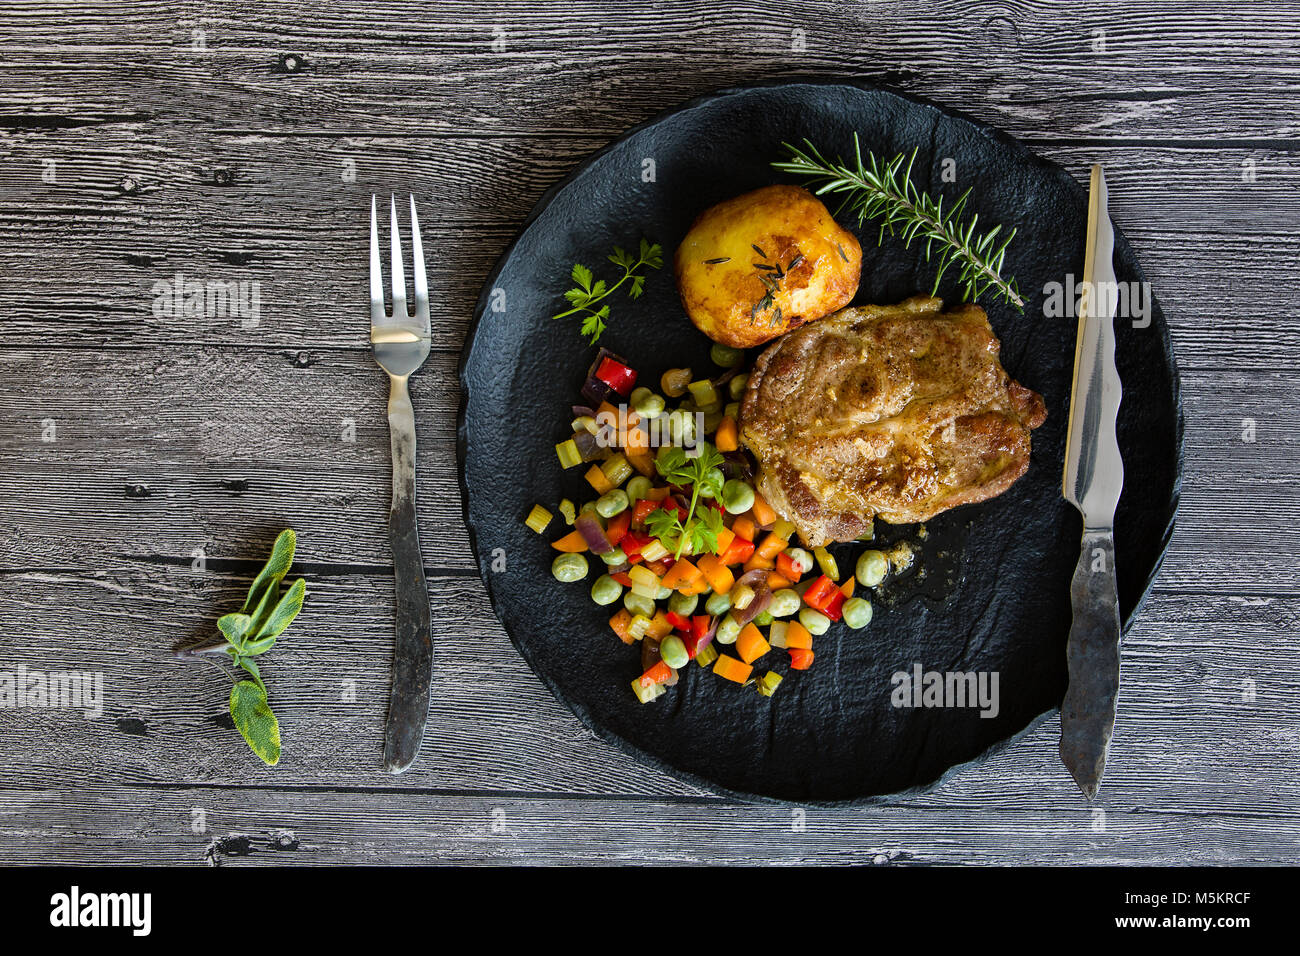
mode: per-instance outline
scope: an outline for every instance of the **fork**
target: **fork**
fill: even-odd
[[[390,377],[388,412],[393,473],[389,534],[394,563],[396,606],[396,631],[390,704],[385,733],[384,768],[393,773],[403,772],[414,761],[422,742],[430,697],[432,657],[430,607],[418,535],[415,476],[416,440],[414,414],[408,391],[408,377],[423,365],[429,353],[431,338],[427,281],[414,195],[410,196],[415,304],[415,316],[408,314],[404,270],[395,201],[390,195],[391,223],[392,317],[386,314],[376,215],[376,199],[372,196],[370,244],[370,295],[372,352],[377,363]]]

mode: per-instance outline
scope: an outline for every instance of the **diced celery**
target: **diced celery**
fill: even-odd
[[[773,526],[773,532],[780,538],[788,540],[792,537],[795,531],[795,527],[793,523],[783,519],[778,519]]]
[[[575,432],[586,431],[594,435],[598,433],[598,426],[594,417],[585,415],[574,418],[571,423],[571,427]]]
[[[641,640],[644,636],[652,623],[651,619],[641,614],[635,614],[628,626],[628,634],[635,640]]]
[[[667,556],[670,552],[668,548],[664,546],[660,540],[655,539],[641,549],[641,556],[647,561],[657,561]]]
[[[612,486],[617,487],[623,484],[633,473],[633,469],[623,454],[616,454],[602,464],[601,469]]]
[[[687,386],[697,407],[701,408],[719,403],[720,399],[712,381],[708,379],[703,379],[692,382]]]
[[[652,684],[648,686],[643,686],[639,677],[630,682],[634,693],[642,704],[646,704],[654,701],[666,691],[666,687],[662,684]]]
[[[581,455],[574,440],[569,439],[560,443],[555,446],[558,457],[562,467],[566,469],[582,463],[582,459]]]
[[[785,649],[787,647],[786,634],[788,622],[781,620],[774,620],[770,627],[769,632],[768,641],[771,646],[775,648]]]
[[[558,510],[565,520],[567,525],[573,525],[576,519],[575,505],[571,500],[566,498],[561,501]]]
[[[839,572],[838,565],[833,555],[824,547],[819,547],[814,550],[814,554],[817,562],[823,574],[835,581],[839,581]]]
[[[549,524],[553,516],[550,511],[539,505],[534,505],[525,522],[528,527],[536,533],[541,534]]]
[[[774,671],[767,671],[758,682],[758,690],[764,696],[771,697],[783,680],[782,676]]]
[[[650,569],[644,565],[638,564],[630,569],[627,573],[634,584],[642,583],[648,587],[652,587],[656,593],[661,583],[659,577]]]
[[[710,643],[697,652],[695,659],[696,663],[703,667],[708,667],[716,660],[719,655],[717,650],[714,645]]]

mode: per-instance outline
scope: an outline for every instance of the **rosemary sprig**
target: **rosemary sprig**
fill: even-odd
[[[815,194],[842,194],[845,199],[837,213],[847,207],[858,214],[859,226],[868,219],[881,220],[880,243],[886,232],[893,236],[897,227],[907,249],[914,239],[924,239],[927,262],[937,253],[938,269],[931,295],[935,294],[948,267],[956,265],[966,298],[973,302],[988,290],[1023,312],[1024,302],[1013,277],[1002,277],[1006,248],[1016,233],[1015,228],[998,242],[1002,226],[977,235],[978,214],[964,224],[961,220],[971,189],[967,190],[945,211],[943,196],[936,199],[918,190],[910,177],[917,150],[909,156],[900,153],[886,163],[868,150],[864,159],[857,133],[854,134],[854,165],[827,161],[811,142],[805,139],[806,151],[785,142],[790,159],[771,163],[775,168],[820,182]]]

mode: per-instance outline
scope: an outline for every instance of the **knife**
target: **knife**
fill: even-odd
[[[1121,631],[1115,570],[1114,517],[1123,484],[1123,466],[1116,435],[1116,417],[1121,398],[1121,386],[1115,364],[1115,275],[1113,265],[1114,233],[1107,211],[1107,188],[1100,164],[1092,166],[1082,295],[1080,306],[1062,493],[1084,516],[1081,554],[1071,584],[1072,624],[1067,645],[1068,687],[1061,709],[1060,757],[1085,796],[1091,801],[1100,786],[1114,724],[1119,681],[1119,650]]]

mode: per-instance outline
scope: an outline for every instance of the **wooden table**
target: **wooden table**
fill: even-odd
[[[709,861],[906,863],[1295,862],[1300,846],[1298,563],[1300,228],[1300,3],[1126,2],[770,2],[762,4],[572,2],[323,4],[293,3],[7,3],[0,15],[0,667],[102,672],[103,715],[56,709],[0,710],[0,862],[307,863]],[[732,804],[641,767],[595,739],[541,687],[490,612],[466,542],[455,465],[456,360],[480,285],[538,196],[586,154],[659,111],[715,87],[792,74],[854,75],[932,98],[1003,128],[1082,178],[1091,162],[1106,164],[1114,217],[1133,242],[1172,324],[1187,410],[1187,469],[1177,531],[1162,575],[1124,647],[1125,692],[1104,795],[1089,809],[1056,760],[1056,720],[933,792],[879,808],[839,811]],[[386,380],[369,357],[364,307],[367,200],[390,190],[420,194],[436,313],[434,352],[412,387],[420,431],[421,531],[435,609],[437,656],[428,739],[416,767],[396,778],[379,767],[392,638]],[[226,711],[230,677],[170,655],[174,643],[211,634],[216,616],[235,607],[277,530],[295,527],[309,605],[263,666],[286,743],[280,767],[264,768],[239,740]],[[168,319],[154,303],[181,274],[186,280],[260,283],[258,323],[232,313]]]

